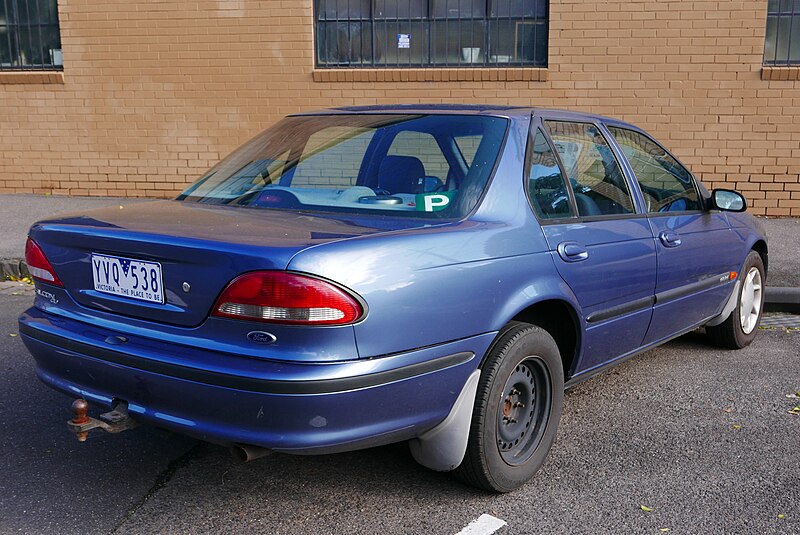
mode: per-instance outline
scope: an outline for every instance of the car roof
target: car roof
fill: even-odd
[[[528,106],[515,106],[480,104],[391,104],[387,105],[353,106],[332,108],[296,113],[290,116],[328,115],[345,114],[389,114],[400,113],[488,115],[515,118],[523,118],[535,113],[544,114],[551,118],[582,121],[599,121],[636,128],[636,127],[618,119],[603,116],[584,112]]]

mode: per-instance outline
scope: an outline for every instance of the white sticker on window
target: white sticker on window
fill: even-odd
[[[448,206],[450,201],[454,194],[454,192],[446,192],[442,193],[418,194],[416,200],[416,204],[417,210],[428,212],[433,212],[442,210]]]

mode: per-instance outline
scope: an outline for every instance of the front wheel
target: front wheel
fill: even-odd
[[[736,307],[724,322],[716,326],[706,328],[706,332],[712,342],[722,347],[733,349],[741,349],[750,344],[755,337],[763,309],[765,290],[765,275],[763,262],[760,255],[752,250],[747,257],[740,277],[739,291]]]
[[[522,323],[514,323],[501,336],[491,351],[483,367],[477,391],[466,454],[455,474],[468,484],[494,492],[508,492],[520,487],[534,475],[542,465],[555,439],[563,404],[564,376],[562,363],[557,345],[549,333],[539,327]]]

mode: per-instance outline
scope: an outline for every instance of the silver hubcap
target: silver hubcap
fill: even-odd
[[[756,267],[752,267],[747,273],[743,282],[743,287],[741,295],[739,311],[741,326],[744,334],[750,334],[755,328],[759,320],[762,304],[762,278],[760,272]]]

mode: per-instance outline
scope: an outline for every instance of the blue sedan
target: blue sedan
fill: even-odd
[[[566,111],[490,106],[419,106],[345,108],[288,116],[229,155],[174,200],[65,215],[38,222],[30,230],[25,256],[36,285],[35,304],[19,318],[21,336],[35,359],[40,380],[78,400],[70,427],[82,440],[93,427],[115,432],[143,422],[228,446],[245,460],[268,453],[321,454],[407,441],[416,461],[434,470],[452,472],[469,484],[500,493],[522,486],[541,467],[556,436],[565,389],[657,345],[703,326],[711,342],[736,350],[754,339],[763,305],[768,256],[765,234],[737,191],[709,191],[668,150],[641,129],[614,119]],[[87,404],[109,411],[98,418],[87,415]]]

